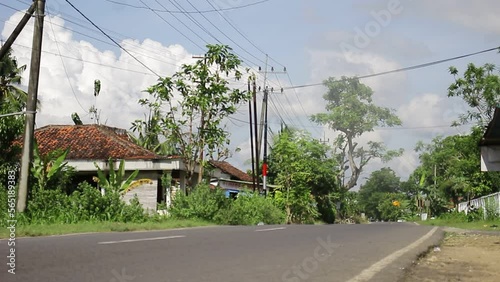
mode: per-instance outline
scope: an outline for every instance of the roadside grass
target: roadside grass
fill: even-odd
[[[418,223],[423,225],[440,226],[452,227],[457,228],[471,230],[500,231],[500,219],[492,220],[487,220],[489,221],[484,220],[468,222],[458,220],[448,219],[442,219],[436,218],[438,219],[431,219],[424,221],[415,221]]]
[[[192,227],[208,226],[212,226],[215,224],[209,222],[197,220],[185,220],[169,219],[164,221],[158,222],[132,223],[106,222],[84,222],[73,224],[41,224],[17,225],[15,231],[16,237],[31,237],[70,234],[79,233],[106,232],[120,232],[135,231],[158,230]],[[4,239],[9,237],[10,233],[9,229],[6,227],[0,228],[0,239]]]

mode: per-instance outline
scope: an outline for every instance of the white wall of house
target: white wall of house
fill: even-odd
[[[167,159],[163,160],[125,160],[125,169],[132,171],[136,170],[145,171],[178,170],[185,170],[184,165],[180,159]],[[95,163],[96,164],[103,170],[109,169],[108,161],[100,160],[74,160],[68,159],[67,161],[69,166],[75,167],[76,170],[81,172],[92,171],[96,171]],[[119,160],[114,162],[115,169],[119,167],[120,162]]]
[[[213,178],[222,179],[231,179],[231,175],[228,174],[224,172],[220,169],[219,168],[215,168],[210,172],[210,176]]]
[[[136,180],[145,179],[149,179],[151,180],[150,184],[144,184],[128,192],[123,196],[123,200],[127,203],[136,195],[138,196],[140,202],[145,210],[156,211],[157,207],[157,189],[160,175],[156,171],[150,172],[152,171],[140,171],[136,179]],[[127,177],[132,172],[129,172]]]
[[[500,146],[482,146],[481,149],[481,171],[500,171]]]

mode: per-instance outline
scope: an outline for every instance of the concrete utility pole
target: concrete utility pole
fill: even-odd
[[[12,33],[2,46],[0,49],[0,60],[5,56],[10,48],[29,20],[32,16],[36,8],[36,3],[33,3],[27,11],[21,20]]]
[[[256,183],[255,162],[255,157],[253,132],[253,128],[252,107],[252,103],[253,102],[249,101],[249,115],[250,135],[250,143],[251,151],[252,171],[252,184],[253,192],[255,192],[257,187],[256,188]],[[251,82],[252,81],[248,80],[248,93],[252,93],[254,95],[256,94],[252,92],[251,87]]]
[[[261,145],[263,146],[263,163],[262,167],[263,183],[263,189],[266,196],[268,192],[267,189],[267,173],[268,169],[267,160],[267,146],[268,140],[267,142],[268,122],[268,109],[267,105],[268,101],[269,89],[267,85],[268,63],[269,56],[266,53],[265,67],[263,71],[259,68],[259,71],[264,73],[264,82],[263,89],[264,93],[261,114],[261,119],[259,135],[259,142],[256,144],[260,151]],[[286,68],[281,72],[275,72],[273,66],[270,71],[275,74],[286,74]]]
[[[34,130],[36,111],[39,77],[41,58],[43,31],[43,27],[45,12],[45,0],[34,0],[32,5],[36,6],[34,31],[32,49],[28,90],[28,97],[26,113],[24,138],[22,159],[20,181],[17,204],[17,212],[24,212],[26,206],[28,187],[28,181],[31,164],[33,156],[33,150]]]

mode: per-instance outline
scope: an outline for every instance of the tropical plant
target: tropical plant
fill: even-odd
[[[21,152],[20,145],[14,144],[14,140],[22,134],[24,126],[24,115],[11,115],[14,113],[20,112],[24,110],[26,106],[27,93],[20,89],[22,73],[26,68],[26,66],[18,66],[17,60],[11,55],[11,50],[0,60],[0,171],[13,167],[19,158],[17,157]]]
[[[228,116],[235,113],[237,109],[237,105],[249,99],[249,94],[238,89],[230,88],[228,78],[233,77],[238,80],[243,76],[240,70],[241,61],[232,51],[230,47],[223,45],[207,45],[208,50],[203,59],[199,60],[194,65],[183,65],[179,71],[170,77],[160,78],[158,83],[149,87],[146,91],[150,96],[144,99],[139,100],[139,104],[149,109],[151,114],[145,121],[136,121],[133,127],[140,132],[141,137],[147,146],[158,146],[160,138],[165,140],[170,148],[176,148],[186,166],[189,185],[194,185],[194,176],[196,168],[200,167],[197,182],[201,181],[206,156],[210,156],[221,147],[229,144],[229,134],[221,125],[223,120]],[[164,112],[165,116],[158,117],[160,112]]]
[[[99,186],[104,189],[105,192],[117,193],[122,195],[126,193],[132,185],[140,170],[133,171],[126,179],[125,165],[125,161],[121,160],[118,168],[115,172],[115,162],[111,158],[108,160],[109,172],[109,176],[106,176],[106,172],[104,171],[95,163],[94,164],[97,169],[97,181]]]
[[[34,145],[33,160],[33,164],[31,168],[31,172],[37,181],[38,187],[39,189],[44,190],[48,187],[48,183],[55,178],[61,176],[61,172],[62,172],[68,168],[67,163],[65,160],[68,153],[69,149],[63,150],[65,151],[56,150],[47,154],[43,155],[40,154],[37,142],[35,140]]]

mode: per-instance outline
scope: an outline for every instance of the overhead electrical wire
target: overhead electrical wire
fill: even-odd
[[[103,36],[103,34],[94,28],[78,22],[76,21],[80,21],[88,24],[88,22],[76,18],[71,15],[59,11],[57,16],[65,21],[100,35]],[[100,39],[74,29],[69,28],[65,26],[54,23],[51,23],[54,25],[70,31],[77,34],[87,37],[102,43],[108,45],[116,47],[116,44],[111,43],[107,40]],[[158,53],[156,49],[149,49],[142,45],[138,44],[134,44],[129,40],[127,41],[123,41],[122,44],[123,46],[128,45],[141,50],[155,54]],[[170,65],[179,67],[179,65],[169,62],[164,61],[146,54],[137,51],[133,51],[133,53]],[[132,39],[132,37],[120,33],[106,28],[101,28],[104,30],[117,35],[123,39]],[[25,11],[8,6],[11,9],[19,12],[26,13]],[[32,4],[21,0],[15,0],[28,6]],[[168,59],[172,61],[176,61],[168,57],[164,59]],[[116,40],[116,37],[112,37]],[[71,18],[75,20],[71,20]]]
[[[296,89],[292,89],[295,96],[295,97],[299,103],[300,107],[302,111],[305,115],[305,116],[309,116],[308,115],[303,106],[302,103],[301,103],[297,92]],[[291,78],[288,72],[286,72],[286,74],[291,86],[293,86],[293,83]],[[314,127],[317,133],[321,135],[321,132],[315,127]],[[313,124],[311,120],[309,119],[308,119],[311,124]]]
[[[211,21],[203,14],[200,15],[217,30],[223,35],[227,38],[238,47],[255,59],[260,62],[265,63],[263,60],[257,57],[248,51],[230,37],[224,32],[216,25]],[[190,0],[186,0],[193,8],[197,10],[197,9],[192,3]]]
[[[289,106],[291,111],[291,115],[289,116],[294,116],[300,126],[305,127],[305,126],[302,121],[299,117],[300,116],[296,111],[287,95],[282,95],[284,96],[286,101]],[[278,84],[281,90],[281,88],[283,88],[279,79],[278,75],[275,73],[274,73]],[[283,107],[284,109],[286,108],[284,107]],[[306,116],[307,118],[307,115]]]
[[[147,72],[138,71],[130,69],[123,68],[110,65],[104,64],[98,62],[94,62],[64,55],[61,55],[53,52],[42,50],[42,53],[49,54],[56,56],[60,56],[64,58],[75,60],[101,66],[119,70],[124,71],[147,75],[155,76],[154,74]],[[21,44],[13,43],[13,46],[17,46],[29,49],[30,49],[31,51],[32,47],[26,46]]]
[[[225,16],[222,12],[218,11],[218,14],[241,36],[255,48],[262,53],[262,54],[267,55],[269,59],[270,59],[276,63],[283,67],[285,67],[284,65],[278,62],[270,56],[269,57],[268,53],[264,51],[246,36],[240,29],[236,27],[236,25],[231,22],[228,17]],[[214,5],[218,5],[215,3],[212,4],[209,0],[205,0],[212,8],[217,9]]]
[[[140,0],[144,5],[158,17],[167,24],[175,30],[193,44],[202,50],[204,50],[204,48],[195,42],[190,38],[169,22],[162,16],[152,8],[141,0]],[[208,42],[202,38],[199,34],[195,32],[188,26],[181,21],[176,15],[172,14],[172,16],[180,22],[189,30],[199,38],[206,43]]]
[[[190,14],[184,14],[187,18],[199,28],[219,43],[221,43],[222,42],[209,31],[200,23]],[[169,2],[177,8],[180,9],[185,9],[175,0],[168,0]],[[159,4],[162,7],[166,7],[162,4],[157,0],[154,1]],[[142,0],[140,1],[143,2]]]
[[[430,62],[412,66],[393,70],[381,72],[367,75],[359,76],[354,77],[358,79],[362,79],[381,76],[389,74],[402,72],[412,70],[423,68],[443,63],[460,59],[477,55],[485,53],[499,50],[500,46],[496,47],[487,49],[475,52],[449,58]],[[310,84],[307,84],[283,88],[286,89],[294,89],[311,87],[324,85],[324,83],[314,83]]]
[[[114,43],[121,49],[147,69],[158,77],[160,78],[161,76],[141,61],[135,56],[122,46],[98,26],[83,13],[75,6],[69,0],[65,0],[69,5],[83,17],[96,28],[109,39]]]
[[[253,6],[265,3],[265,2],[269,2],[271,0],[260,0],[262,1],[257,1],[253,3],[238,6],[209,10],[186,11],[184,10],[167,10],[165,7],[164,10],[156,9],[155,10],[156,12],[160,12],[176,14],[176,13],[181,14],[200,14],[216,12],[235,10]],[[147,7],[134,5],[126,3],[116,1],[112,0],[104,0],[104,1],[118,5],[139,9],[148,9]]]
[[[67,69],[62,56],[61,57],[61,53],[58,40],[57,40],[52,21],[49,15],[48,19],[51,29],[52,33],[54,37],[54,41],[56,45],[63,68],[64,71],[69,85],[71,89],[72,93],[81,109],[86,113],[88,113],[87,109],[84,108],[78,98],[76,94],[68,74]],[[51,10],[47,9],[48,14],[50,15],[50,11]]]

